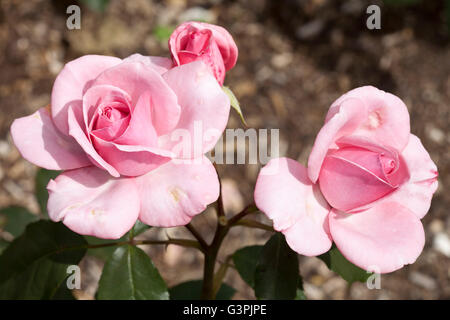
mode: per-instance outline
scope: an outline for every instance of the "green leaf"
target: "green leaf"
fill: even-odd
[[[137,220],[135,224],[131,230],[130,231],[130,235],[131,237],[135,237],[141,234],[147,230],[151,228],[151,227],[145,224],[138,220]]]
[[[161,42],[167,42],[169,39],[172,33],[175,29],[176,28],[172,26],[168,26],[158,25],[160,26],[156,26],[153,31],[153,35]]]
[[[260,254],[263,246],[257,245],[249,246],[242,248],[238,250],[234,253],[232,258],[236,269],[242,278],[250,287],[254,288],[255,282],[255,273]]]
[[[81,0],[81,2],[85,4],[90,9],[94,11],[100,12],[104,12],[109,3],[109,0]]]
[[[168,290],[164,281],[146,253],[137,247],[129,245],[125,245],[116,249],[113,255],[106,263],[101,277],[97,294],[98,300],[165,300],[169,298]]]
[[[289,248],[282,233],[275,233],[264,246],[257,264],[255,274],[255,294],[258,299],[295,299],[296,293],[299,276],[299,270],[297,254]]]
[[[39,169],[36,174],[35,179],[35,194],[42,214],[46,217],[48,216],[47,211],[48,192],[46,188],[48,183],[50,179],[54,179],[62,172],[58,171],[54,171],[43,169]]]
[[[372,273],[369,273],[362,269],[356,266],[350,262],[343,256],[335,245],[327,252],[317,257],[326,263],[329,269],[335,272],[341,276],[345,280],[350,283],[356,282],[357,281],[362,282],[366,282]]]
[[[78,264],[86,252],[86,242],[82,237],[74,233],[60,223],[54,223],[46,220],[42,220],[28,225],[24,233],[9,245],[0,257],[0,299],[51,299],[55,294],[68,276],[67,271],[68,266]]]
[[[233,108],[238,114],[239,115],[242,122],[246,127],[247,125],[247,124],[244,117],[239,103],[236,97],[229,87],[225,86],[222,86],[222,90],[226,93],[230,100],[230,103]]]
[[[202,285],[203,281],[201,280],[192,280],[177,285],[169,289],[170,297],[171,300],[200,300],[201,298]],[[235,294],[236,290],[227,284],[223,283],[218,291],[216,296],[216,300],[230,300],[233,296]]]
[[[25,229],[26,226],[30,223],[38,220],[37,216],[31,213],[26,209],[21,207],[15,206],[4,208],[0,210],[0,228],[9,233],[14,237],[21,235]]]

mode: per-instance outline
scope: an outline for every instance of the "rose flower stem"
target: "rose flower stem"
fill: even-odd
[[[115,242],[85,246],[86,248],[93,249],[108,247],[114,246],[131,245],[166,245],[173,244],[181,246],[199,249],[200,251],[204,252],[204,251],[200,244],[196,241],[188,239],[171,239],[167,240],[141,240],[137,241],[133,240],[120,242]]]
[[[190,232],[197,240],[201,247],[205,250],[207,249],[208,245],[200,233],[196,230],[192,224],[193,223],[190,223],[185,226]]]
[[[214,276],[215,264],[220,247],[224,239],[231,227],[237,223],[240,219],[249,214],[258,211],[255,204],[251,204],[246,207],[239,213],[234,216],[230,219],[226,220],[225,216],[218,215],[218,220],[216,230],[213,241],[208,247],[204,254],[205,256],[202,293],[202,299],[214,299],[216,294],[215,289],[217,288],[217,284],[214,283]],[[220,197],[218,201],[219,203]]]
[[[275,231],[272,226],[267,225],[259,222],[257,221],[246,219],[242,219],[234,224],[233,227],[236,226],[244,226],[246,227],[259,229],[272,232],[276,232]]]
[[[228,221],[228,225],[232,226],[234,225],[240,220],[247,215],[258,211],[258,208],[254,205],[256,204],[252,203],[244,208],[243,210],[234,216]]]
[[[219,197],[217,201],[216,200],[217,212],[218,217],[220,220],[220,217],[225,217],[225,213],[223,204],[222,191],[222,185],[220,177],[218,180],[219,182]],[[217,167],[217,166],[214,162],[213,164],[215,169],[218,176],[219,178],[219,173]]]

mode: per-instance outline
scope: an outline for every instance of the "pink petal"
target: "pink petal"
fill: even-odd
[[[199,60],[203,61],[209,68],[211,72],[217,80],[222,87],[225,77],[225,69],[223,61],[220,53],[216,43],[212,42],[201,54],[196,54],[191,52],[179,51],[178,55],[181,64],[185,64],[193,62]]]
[[[367,109],[367,116],[358,128],[351,134],[355,135],[367,137],[382,145],[390,146],[400,151],[407,145],[410,132],[410,125],[408,109],[401,99],[392,94],[383,91],[371,86],[366,86],[354,89],[345,94],[335,101],[330,108],[326,118],[326,122],[340,109],[340,105],[346,100],[350,98],[355,98],[361,100]]]
[[[51,101],[52,117],[57,128],[64,134],[68,134],[69,130],[68,122],[68,108],[72,105],[81,105],[81,100],[84,93],[90,86],[96,77],[105,70],[121,63],[121,59],[115,57],[95,55],[86,55],[67,63],[57,77],[53,86]]]
[[[140,96],[132,113],[130,122],[128,127],[122,136],[121,136],[113,141],[117,144],[128,145],[138,145],[152,147],[157,145],[157,136],[156,131],[152,124],[152,114],[151,95],[149,92],[145,92]]]
[[[146,92],[150,92],[152,103],[152,109],[153,125],[159,135],[165,134],[171,131],[178,123],[180,116],[180,107],[177,101],[177,96],[165,82],[159,73],[152,67],[139,62],[125,62],[115,67],[111,68],[100,74],[92,85],[111,85],[119,88],[128,93],[134,105],[138,102],[140,96]],[[185,81],[183,78],[179,81]]]
[[[51,170],[65,170],[78,168],[91,165],[92,164],[81,147],[77,143],[73,138],[63,135],[55,126],[50,116],[48,109],[42,108],[33,114],[22,118],[16,119],[11,126],[11,133],[14,143],[24,158],[38,166]]]
[[[405,265],[413,263],[420,254],[424,246],[425,238],[423,227],[419,219],[407,208],[395,202],[382,202],[366,211],[356,214],[346,214],[333,209],[329,217],[329,224],[332,238],[343,255],[352,263],[366,270],[388,273],[400,269]]]
[[[82,120],[77,118],[76,114],[81,115],[81,106],[78,106],[78,110],[74,111],[75,106],[71,105],[69,109],[68,116],[69,129],[69,133],[78,143],[89,157],[93,163],[99,167],[104,169],[108,171],[111,175],[115,177],[119,177],[120,175],[117,170],[104,160],[97,152],[83,130],[80,123]]]
[[[294,160],[287,158],[278,158],[270,161],[261,171],[257,180],[254,197],[257,207],[273,220],[275,229],[283,232],[290,247],[298,253],[309,256],[321,254],[329,250],[332,242],[329,234],[327,218],[330,208],[322,196],[317,185],[313,185],[307,176],[306,168]]]
[[[156,146],[157,142],[157,136],[151,122],[151,97],[149,93],[145,92],[140,97],[133,111],[129,125],[123,135],[113,141],[106,141],[97,136],[93,137],[94,144],[99,155],[114,167],[120,174],[130,176],[136,176],[144,174],[154,169],[170,160],[169,154],[163,150],[161,150]]]
[[[348,136],[341,138],[335,142],[340,149],[348,147],[358,147],[378,153],[379,160],[381,165],[382,173],[376,174],[385,181],[386,181],[391,185],[396,187],[403,183],[409,179],[409,172],[403,157],[394,149],[387,146],[383,146],[376,143],[367,138],[358,136]],[[357,162],[361,160],[358,159],[353,159]]]
[[[129,95],[124,91],[119,88],[109,85],[97,85],[89,88],[86,92],[83,97],[83,115],[85,127],[86,131],[87,130],[97,129],[92,127],[92,121],[98,111],[98,107],[105,106],[115,103],[121,105],[123,109],[130,110],[131,99]]]
[[[367,150],[356,148],[345,148],[331,153],[326,157],[321,169],[319,179],[320,189],[325,198],[332,207],[346,212],[372,202],[395,190],[395,186],[392,186],[380,177],[381,166],[379,159],[378,154]],[[355,157],[358,163],[352,162]],[[366,163],[366,167],[362,166]],[[378,163],[379,168],[376,167]]]
[[[319,132],[314,143],[314,145],[308,160],[308,175],[312,182],[316,182],[319,176],[320,170],[325,157],[329,149],[335,147],[334,142],[338,139],[353,132],[367,116],[367,110],[364,104],[359,100],[354,98],[350,98],[342,101],[338,110],[326,122]]]
[[[141,208],[139,219],[146,224],[153,226],[166,227],[171,227],[185,225],[196,215],[204,211],[208,205],[216,201],[219,195],[219,181],[215,170],[212,164],[205,156],[194,160],[187,160],[182,163],[176,161],[172,161],[136,179],[140,188]]]
[[[230,102],[227,96],[222,90],[214,77],[210,74],[206,65],[200,61],[192,62],[172,69],[163,75],[164,78],[172,89],[176,94],[181,108],[181,114],[180,119],[173,132],[160,138],[159,144],[163,148],[177,153],[180,158],[192,158],[197,157],[207,152],[213,148],[223,132],[228,121],[230,106]],[[183,150],[179,150],[181,145]]]
[[[106,239],[117,239],[121,237],[132,228],[138,217],[140,206],[140,201],[136,185],[132,179],[125,178],[117,179],[113,178],[105,171],[92,166],[90,167],[64,172],[55,179],[50,181],[47,187],[49,191],[48,210],[50,218],[54,221],[61,221],[74,232],[84,235],[88,235]]]
[[[208,27],[213,31],[213,35],[216,42],[219,48],[223,58],[226,70],[229,70],[235,66],[237,60],[238,54],[238,48],[231,35],[226,29],[222,27],[217,25],[213,25],[209,24]]]
[[[111,125],[103,127],[104,128],[92,130],[91,134],[101,139],[106,141],[110,141],[116,139],[116,137],[121,135],[127,128],[129,125],[130,118],[128,115],[127,117],[117,120],[111,123]]]
[[[326,252],[332,247],[332,240],[329,232],[328,219],[328,212],[321,210],[311,215],[305,214],[295,223],[290,227],[282,231],[286,238],[286,240],[291,249],[302,255],[309,256],[316,256]],[[315,186],[313,190],[318,190]],[[316,194],[320,194],[319,190]]]
[[[402,154],[410,173],[410,179],[388,197],[387,201],[394,201],[399,203],[406,207],[410,210],[420,219],[424,217],[430,208],[432,197],[438,186],[438,172],[436,166],[423,146],[420,140],[417,136],[410,134],[409,143],[403,151]]]
[[[136,146],[122,145],[100,139],[96,137],[93,137],[93,143],[98,153],[104,161],[111,165],[116,171],[122,175],[129,176],[139,176],[157,168],[161,165],[171,160],[171,159],[165,151],[156,148],[141,146]],[[160,154],[157,153],[161,150]]]
[[[123,60],[125,62],[139,62],[151,67],[152,68],[160,74],[162,74],[166,72],[172,68],[173,64],[171,59],[163,57],[153,56],[145,56],[136,53],[136,54],[131,55]]]

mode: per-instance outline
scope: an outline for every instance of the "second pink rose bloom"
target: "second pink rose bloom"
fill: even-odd
[[[410,132],[409,113],[404,103],[396,96],[369,86],[355,89],[342,96],[331,105],[324,124],[317,136],[306,168],[294,160],[286,158],[274,159],[260,171],[255,190],[255,200],[257,207],[273,220],[275,229],[284,233],[291,248],[301,254],[309,256],[319,255],[329,250],[333,241],[347,260],[364,269],[383,273],[391,272],[415,261],[422,251],[425,239],[421,219],[429,209],[432,196],[437,188],[437,168],[418,138]]]

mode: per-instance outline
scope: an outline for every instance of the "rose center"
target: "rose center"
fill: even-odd
[[[207,48],[209,41],[211,37],[211,31],[207,30],[203,30],[199,31],[192,31],[189,35],[189,41],[187,41],[186,47],[183,49],[186,51],[201,55],[202,54],[204,53]]]
[[[98,137],[105,140],[112,140],[121,135],[126,129],[128,125],[130,119],[129,106],[120,101],[114,101],[108,103],[104,105],[99,106],[91,124],[92,133]]]
[[[396,164],[395,160],[383,154],[380,154],[380,160],[384,174],[391,174],[394,170],[396,168]]]
[[[396,151],[386,149],[381,147],[367,146],[367,148],[356,146],[346,146],[329,152],[325,159],[320,173],[319,180],[320,187],[324,196],[331,205],[336,208],[343,211],[348,212],[361,207],[381,198],[397,189],[408,177],[407,167],[401,157]]]

